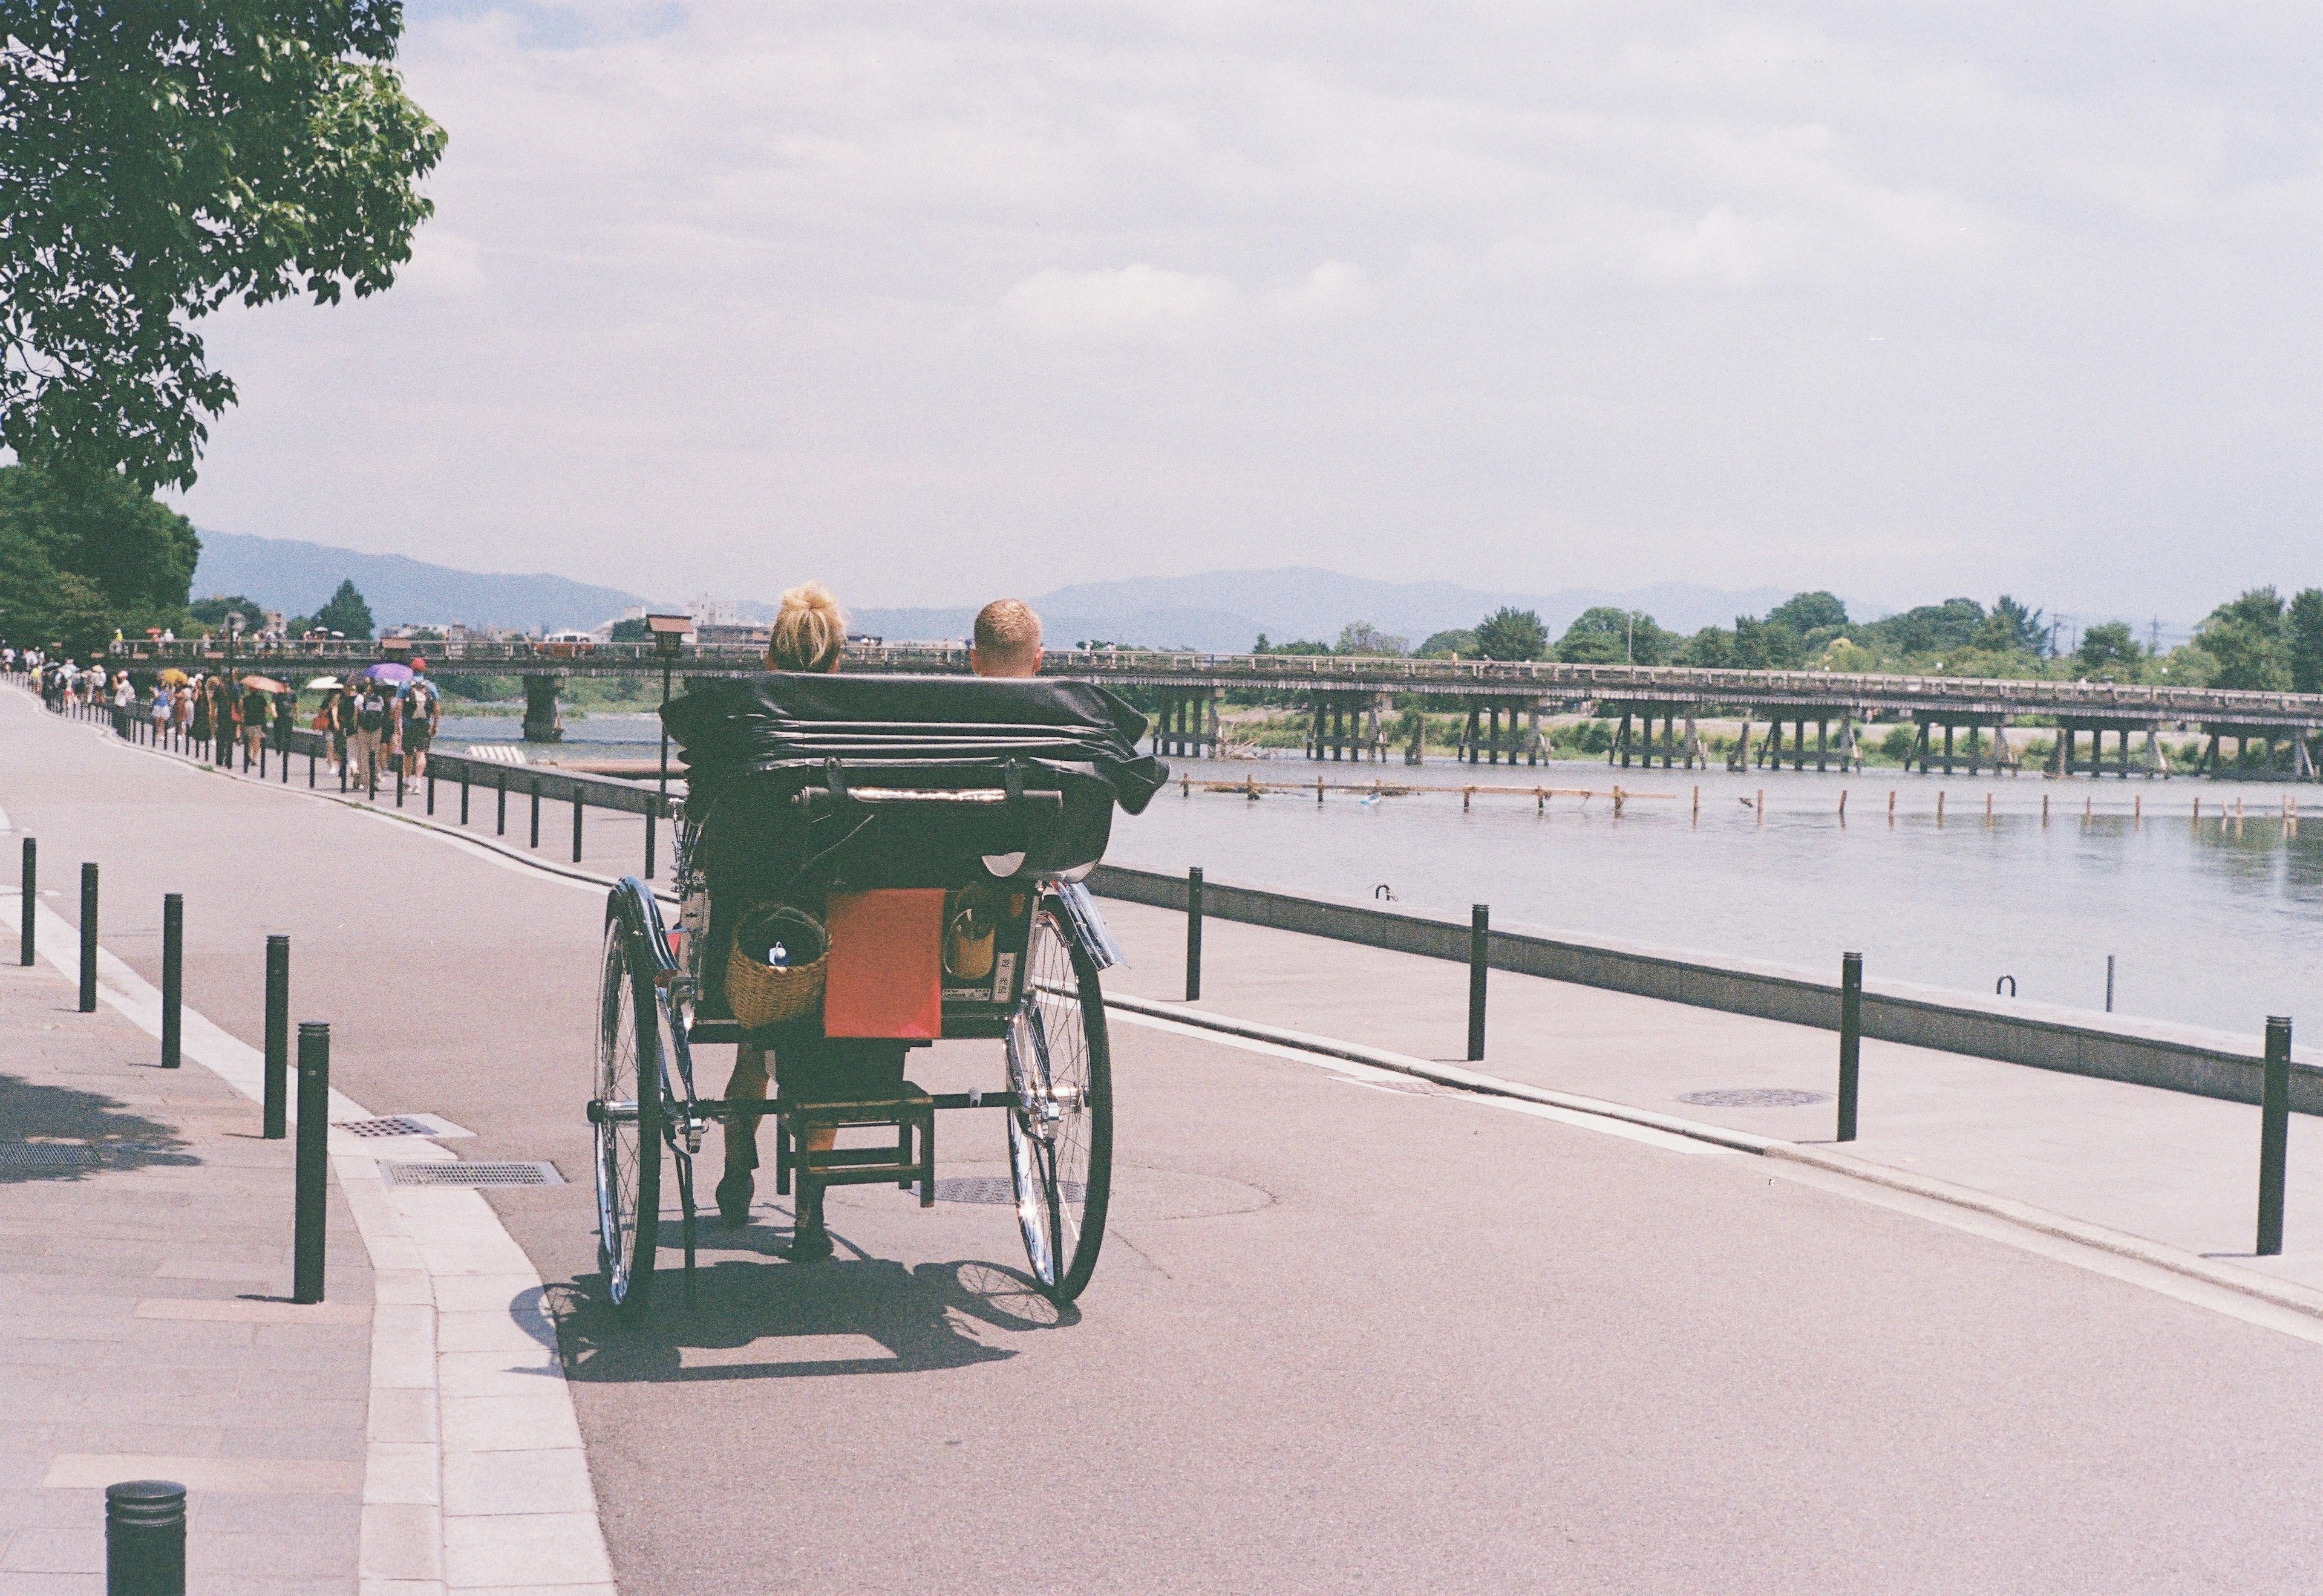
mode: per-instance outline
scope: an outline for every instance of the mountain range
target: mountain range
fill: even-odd
[[[1351,621],[1364,621],[1414,646],[1435,632],[1470,626],[1502,604],[1537,610],[1554,636],[1584,610],[1601,604],[1649,613],[1665,628],[1683,632],[1765,610],[1790,596],[1790,590],[1768,587],[1731,590],[1670,582],[1627,591],[1580,586],[1547,592],[1467,587],[1446,582],[1394,582],[1354,577],[1311,566],[1074,583],[1030,599],[1055,647],[1089,640],[1217,651],[1244,651],[1262,633],[1276,643],[1305,638],[1329,642]],[[312,543],[206,531],[193,593],[238,593],[289,613],[310,613],[326,601],[342,580],[354,580],[380,624],[459,621],[473,625],[545,629],[592,628],[649,601],[641,595],[557,576],[475,573],[395,555],[371,555]],[[854,629],[895,641],[964,637],[985,595],[952,607],[851,609]],[[739,602],[739,613],[762,620],[774,612],[771,601]]]

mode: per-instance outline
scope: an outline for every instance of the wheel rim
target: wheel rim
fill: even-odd
[[[641,1129],[636,1116],[616,1121],[609,1115],[595,1126],[596,1180],[600,1216],[600,1259],[612,1301],[621,1303],[629,1297],[641,1160]],[[635,982],[628,968],[620,925],[609,923],[601,968],[597,1096],[602,1102],[636,1105],[640,1099]]]
[[[1070,945],[1052,917],[1045,910],[1035,918],[1027,963],[1027,997],[1010,1029],[1006,1043],[1011,1087],[1019,1105],[1008,1114],[1010,1162],[1021,1228],[1035,1278],[1052,1289],[1069,1275],[1082,1250],[1095,1142],[1088,1025]]]

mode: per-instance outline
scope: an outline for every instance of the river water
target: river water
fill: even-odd
[[[2255,1033],[2270,1013],[2323,1019],[2323,790],[2191,779],[1922,776],[1883,768],[1856,775],[1618,770],[1594,761],[1534,767],[1323,764],[1297,759],[1171,762],[1197,784],[1189,798],[1175,784],[1140,817],[1116,819],[1110,859],[1177,873],[1197,864],[1217,879],[1368,898],[1385,886],[1401,905],[1464,918],[1472,903],[1490,903],[1496,922],[1828,970],[1835,979],[1842,950],[1862,950],[1868,974],[1988,994],[2007,975],[2024,999],[2101,1009],[2108,953],[2115,957],[2117,1012]],[[1312,782],[1318,773],[1331,783],[1401,782],[1455,789],[1462,783],[1594,789],[1593,799],[1477,794],[1464,813],[1456,789],[1364,803],[1356,793],[1271,793],[1259,800],[1200,792],[1201,781]],[[595,714],[568,724],[565,754],[649,757],[658,732],[655,717]],[[446,720],[445,745],[515,738],[515,719]],[[2295,839],[2279,816],[2286,796],[2307,808]],[[1609,790],[1617,783],[1637,796],[1614,817]]]

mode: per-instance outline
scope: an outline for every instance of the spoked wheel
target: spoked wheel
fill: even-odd
[[[650,965],[626,915],[609,911],[601,968],[596,1097],[602,1105],[595,1128],[595,1176],[600,1220],[600,1261],[611,1301],[625,1312],[641,1310],[649,1294],[656,1255],[664,1113],[656,1000]]]
[[[1008,1116],[1010,1164],[1020,1223],[1033,1275],[1048,1296],[1060,1302],[1072,1301],[1089,1281],[1101,1245],[1109,1196],[1112,1137],[1112,1104],[1107,1032],[1097,969],[1088,954],[1066,933],[1055,904],[1044,900],[1034,918],[1027,959],[1027,991],[1005,1041],[1010,1087],[1017,1101]]]

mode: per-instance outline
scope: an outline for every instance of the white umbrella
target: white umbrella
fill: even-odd
[[[303,691],[327,691],[340,688],[342,683],[337,678],[326,675],[316,678],[307,683]]]

